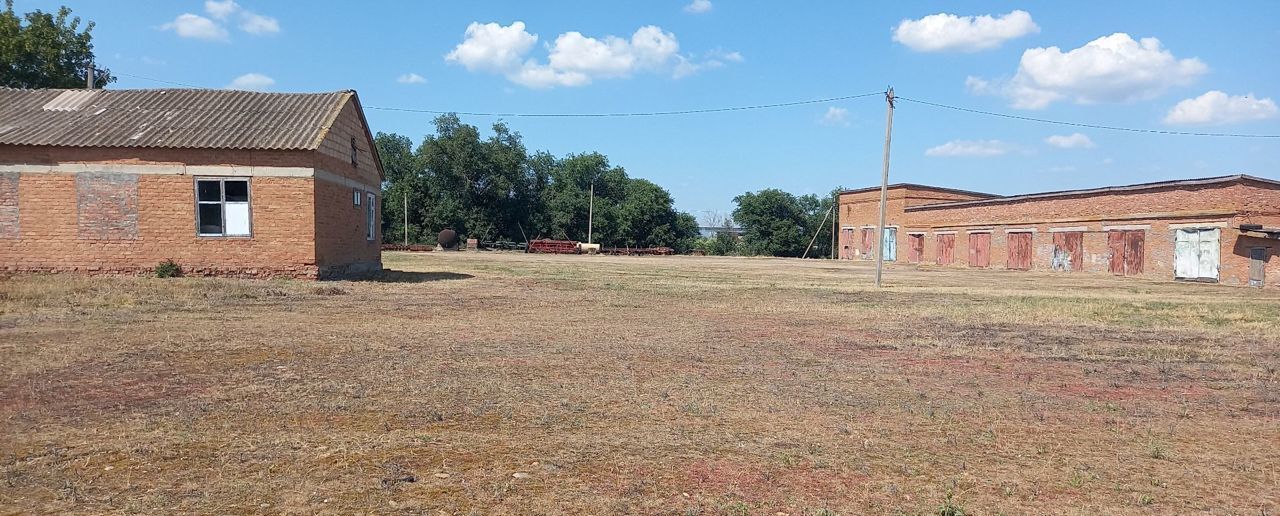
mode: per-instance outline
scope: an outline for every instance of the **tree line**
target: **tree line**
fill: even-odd
[[[434,134],[427,135],[415,150],[412,140],[399,134],[378,133],[374,139],[385,171],[382,212],[384,241],[401,243],[405,238],[405,199],[408,206],[408,241],[418,243],[434,243],[438,231],[449,227],[465,237],[491,241],[522,242],[537,238],[587,241],[590,193],[594,187],[592,241],[606,246],[671,247],[682,253],[694,247],[699,230],[694,216],[676,210],[670,193],[653,182],[628,176],[624,168],[612,165],[606,156],[595,152],[558,157],[543,151],[529,153],[520,136],[501,122],[493,124],[486,139],[474,125],[465,124],[453,113],[434,119]]]
[[[778,189],[764,189],[756,192],[747,192],[734,197],[735,208],[731,216],[710,216],[707,226],[719,228],[715,235],[700,240],[695,247],[707,254],[721,255],[799,257],[806,256],[819,258],[831,256],[834,213],[829,213],[840,189],[833,190],[827,198],[811,194],[798,196]]]

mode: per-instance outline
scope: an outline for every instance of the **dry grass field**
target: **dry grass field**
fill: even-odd
[[[0,280],[0,513],[587,514],[1187,514],[1280,514],[1280,292],[1079,275],[890,267],[885,290],[875,291],[867,263],[738,258],[549,256],[482,253],[386,254],[385,265],[399,271],[376,283],[32,276]]]

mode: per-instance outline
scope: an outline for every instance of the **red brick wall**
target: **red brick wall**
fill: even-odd
[[[323,270],[331,269],[341,273],[343,268],[352,266],[356,269],[380,269],[381,229],[381,178],[375,158],[373,141],[369,141],[354,102],[348,102],[339,113],[316,154],[316,169],[345,178],[347,184],[341,185],[328,181],[316,181],[315,218],[317,222],[317,262]],[[367,240],[366,225],[367,192],[375,195],[373,240]],[[352,166],[351,159],[351,138],[356,140],[357,165]],[[361,193],[361,206],[354,206],[353,192],[357,188]]]
[[[255,177],[250,179],[253,238],[213,238],[196,236],[193,178],[188,176],[156,175],[137,176],[137,206],[136,239],[88,239],[81,235],[77,212],[77,174],[21,174],[18,199],[21,221],[20,238],[0,240],[0,271],[143,272],[166,259],[173,259],[191,274],[227,274],[251,276],[272,276],[315,277],[318,272],[315,261],[312,201],[313,181],[307,178],[281,178]]]
[[[353,188],[326,181],[317,181],[315,191],[315,218],[318,230],[316,239],[317,263],[323,271],[332,269],[337,273],[345,272],[341,268],[353,265],[358,269],[367,268],[381,269],[380,248],[381,239],[379,215],[381,210],[379,192],[375,191],[374,230],[374,239],[368,241],[366,231],[367,188],[360,188],[361,204],[354,206]]]
[[[19,237],[20,225],[18,198],[19,175],[15,173],[0,173],[0,239],[15,239]]]
[[[838,242],[841,252],[849,258],[860,258],[864,257],[860,251],[860,227],[878,225],[880,190],[872,190],[853,193],[842,193],[839,197],[840,209],[839,214],[841,227],[853,227],[853,232],[843,231]],[[957,192],[907,186],[890,187],[887,193],[886,214],[886,226],[898,226],[896,238],[900,256],[907,245],[907,234],[909,218],[904,216],[905,207],[930,203],[961,200],[969,200],[981,198],[975,195]]]

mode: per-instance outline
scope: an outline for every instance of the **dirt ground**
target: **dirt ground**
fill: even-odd
[[[387,253],[384,265],[399,271],[376,283],[32,276],[0,280],[0,513],[609,514],[1280,514],[1280,292],[1088,275],[889,267],[884,290],[873,290],[867,263],[743,258],[550,256],[488,253]]]

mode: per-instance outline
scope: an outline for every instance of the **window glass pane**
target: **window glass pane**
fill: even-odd
[[[366,236],[367,240],[374,240],[374,220],[375,216],[374,203],[374,195],[370,192],[367,196],[366,211],[367,234]]]
[[[248,203],[237,203],[227,202],[225,205],[225,229],[224,234],[230,236],[248,236],[250,233],[250,228],[249,207]]]
[[[247,202],[249,193],[248,181],[237,180],[233,181],[229,180],[224,182],[225,196],[225,201],[230,202]]]
[[[221,201],[221,196],[220,181],[206,181],[202,180],[197,182],[198,200],[201,201]]]
[[[222,204],[198,204],[198,221],[200,234],[223,234],[222,213]]]

